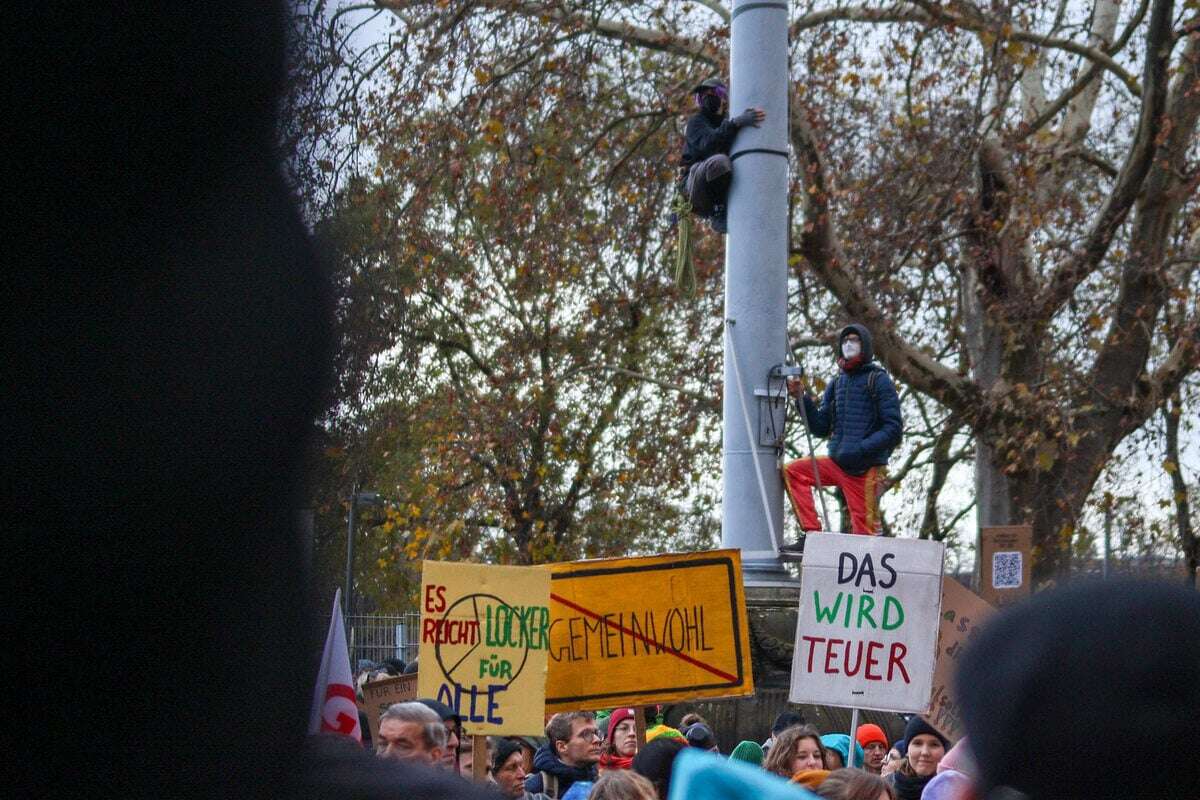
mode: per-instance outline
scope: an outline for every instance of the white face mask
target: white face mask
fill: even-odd
[[[850,340],[843,342],[842,349],[843,356],[847,359],[852,359],[861,353],[860,343]]]

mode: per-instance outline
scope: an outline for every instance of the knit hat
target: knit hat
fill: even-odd
[[[498,772],[503,765],[513,754],[521,751],[521,747],[519,743],[506,738],[498,738],[495,742],[494,748],[492,753],[491,768],[493,773]]]
[[[764,760],[764,753],[762,748],[758,743],[751,741],[741,741],[733,750],[730,755],[730,759],[742,761],[753,764],[757,766],[761,766]]]
[[[778,714],[773,724],[771,732],[773,736],[777,735],[788,728],[798,725],[805,724],[806,720],[802,714],[790,710],[786,710]]]
[[[811,770],[804,770],[796,773],[792,776],[791,781],[799,784],[810,790],[815,791],[824,781],[829,776],[831,771],[822,769],[815,769]]]
[[[687,729],[685,736],[687,742],[689,746],[710,750],[718,746],[715,737],[711,729],[706,725],[702,723],[695,723]]]
[[[889,743],[883,730],[878,725],[871,723],[867,723],[859,726],[856,732],[856,739],[859,745],[865,748],[869,744],[874,743],[878,743],[883,745],[885,749],[889,747]]]
[[[461,723],[461,717],[450,706],[433,699],[420,699],[417,701],[426,706],[437,713],[440,719],[444,722],[451,720]]]
[[[995,615],[985,623],[961,657],[956,680],[966,729],[980,773],[978,784],[981,796],[1002,785],[1025,793],[1035,800],[1056,800],[1194,796],[1200,781],[1200,760],[1195,753],[1195,732],[1200,713],[1200,593],[1181,586],[1130,580],[1080,583],[1038,594]],[[1139,757],[1107,758],[1102,767],[1067,769],[1083,753],[1153,754],[1152,765]]]
[[[820,737],[821,744],[827,749],[831,749],[838,753],[841,757],[843,767],[849,766],[849,753],[850,737],[846,734],[827,734]],[[862,747],[855,741],[854,747],[856,767],[862,767],[865,757]]]
[[[613,710],[607,719],[606,732],[605,739],[609,738],[623,721],[635,718],[635,711],[631,708],[618,708]]]
[[[658,724],[647,729],[646,734],[646,738],[647,742],[661,738],[674,739],[686,744],[687,740],[679,730],[664,724]]]
[[[904,735],[904,740],[906,744],[905,751],[901,752],[906,752],[908,745],[915,736],[925,734],[935,736],[942,744],[946,750],[950,750],[950,743],[944,736],[925,721],[920,715],[911,717],[906,725]]]

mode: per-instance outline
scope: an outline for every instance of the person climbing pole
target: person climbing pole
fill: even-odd
[[[729,118],[727,114],[728,90],[720,79],[711,78],[703,81],[691,90],[698,110],[688,120],[685,131],[685,143],[680,162],[680,190],[697,216],[708,219],[713,230],[722,234],[726,233],[726,198],[732,178],[733,167],[729,154],[738,131],[747,126],[756,127],[765,120],[765,112],[760,108],[749,108],[736,117]]]
[[[891,453],[902,438],[902,419],[897,391],[886,371],[875,362],[870,334],[865,326],[855,323],[845,326],[839,333],[835,352],[839,373],[827,386],[819,406],[808,392],[803,377],[788,379],[788,391],[795,399],[810,432],[819,437],[829,437],[829,457],[800,458],[787,463],[783,469],[785,488],[804,533],[822,530],[814,505],[812,486],[836,486],[842,489],[850,512],[853,533],[874,535],[879,532],[878,502]],[[786,552],[803,552],[803,533],[799,543],[781,548]]]

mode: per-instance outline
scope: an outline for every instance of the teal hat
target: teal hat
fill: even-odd
[[[849,766],[849,747],[851,740],[847,734],[827,734],[820,737],[821,744],[826,748],[834,750],[840,754],[844,766]],[[855,766],[861,768],[864,762],[864,752],[862,746],[854,741]]]
[[[751,741],[741,741],[732,751],[728,758],[753,764],[757,766],[761,766],[764,760],[764,752],[762,748],[758,743]]]

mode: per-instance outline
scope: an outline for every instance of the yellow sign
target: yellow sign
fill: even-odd
[[[547,568],[498,566],[425,561],[423,566],[421,598],[421,635],[419,649],[418,696],[433,698],[455,709],[462,718],[465,733],[476,735],[542,735],[544,725],[543,708],[551,618],[547,608],[551,576]]]
[[[546,686],[546,712],[637,705],[685,699],[743,696],[754,692],[739,550],[718,551],[552,564],[549,640],[549,669]]]

